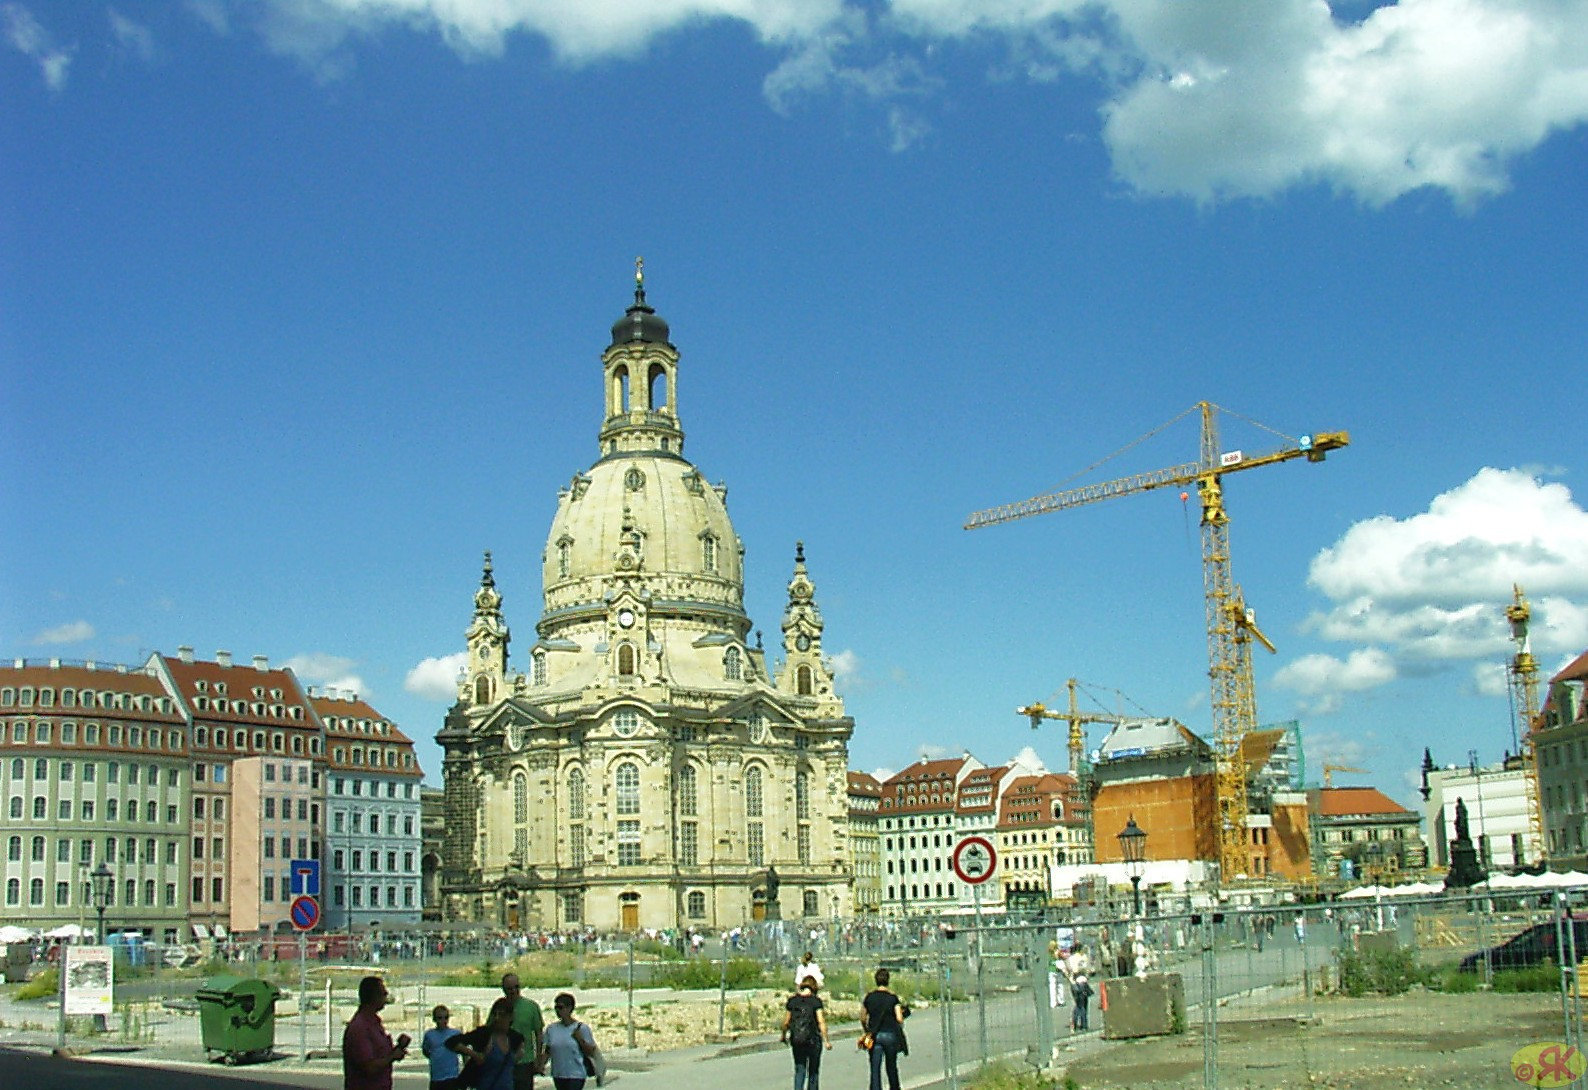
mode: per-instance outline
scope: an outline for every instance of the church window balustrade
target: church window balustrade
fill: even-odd
[[[809,824],[800,824],[797,830],[797,859],[803,865],[809,865],[811,861],[811,830]]]
[[[631,762],[626,762],[618,766],[615,775],[616,801],[616,812],[621,815],[636,815],[640,813],[640,783],[638,766]]]
[[[570,851],[570,866],[577,868],[584,867],[586,859],[586,827],[581,824],[570,825],[569,835]]]
[[[692,817],[697,815],[697,787],[698,779],[696,769],[691,765],[685,765],[679,770],[677,790],[679,815]]]
[[[760,822],[751,822],[747,828],[747,847],[748,861],[751,865],[759,866],[764,864],[764,840],[763,827]]]
[[[569,771],[567,782],[567,803],[568,815],[571,820],[583,820],[586,814],[586,795],[585,778],[581,769],[575,767]]]
[[[617,862],[619,866],[638,866],[641,861],[640,823],[638,819],[620,819],[617,823]]]
[[[692,821],[680,822],[679,849],[679,857],[678,862],[682,865],[693,866],[698,865],[698,823]]]

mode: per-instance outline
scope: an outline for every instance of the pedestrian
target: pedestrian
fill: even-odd
[[[819,985],[814,976],[806,975],[801,981],[795,994],[787,1000],[781,1040],[790,1045],[794,1064],[794,1090],[819,1090],[819,1072],[823,1049],[831,1049],[822,1001],[819,996]]]
[[[504,997],[495,1001],[490,1009],[486,1023],[472,1031],[449,1039],[444,1046],[463,1057],[469,1065],[460,1078],[475,1090],[515,1090],[518,1069],[524,1062],[526,1038],[513,1027],[514,1003]],[[536,1057],[529,1057],[528,1063],[532,1068]]]
[[[891,975],[887,968],[878,968],[874,974],[875,988],[863,998],[860,1019],[863,1031],[871,1037],[869,1090],[882,1090],[882,1072],[886,1068],[889,1090],[900,1090],[897,1056],[904,1047],[903,1022],[905,1015],[899,998],[889,987]]]
[[[392,1090],[392,1066],[406,1057],[410,1037],[406,1034],[399,1035],[395,1043],[385,1030],[379,1014],[390,998],[380,976],[366,976],[360,980],[358,988],[359,1006],[345,1028],[342,1045],[344,1090]]]
[[[1071,989],[1073,1002],[1071,1025],[1073,1031],[1080,1032],[1089,1030],[1089,1000],[1093,991],[1086,975],[1082,972],[1074,978]]]
[[[512,1028],[523,1038],[525,1046],[517,1062],[513,1082],[514,1090],[533,1090],[535,1069],[543,1044],[544,1021],[541,1008],[535,1001],[523,995],[518,976],[512,972],[503,976],[501,983],[503,994],[512,1011]]]
[[[421,1045],[422,1054],[428,1059],[430,1071],[430,1090],[456,1090],[459,1084],[460,1058],[458,1054],[445,1047],[448,1040],[459,1035],[461,1031],[450,1025],[450,1011],[445,1005],[438,1005],[432,1011],[434,1027],[423,1034]]]
[[[801,982],[808,977],[814,979],[818,992],[824,985],[824,974],[819,964],[815,961],[813,953],[807,949],[803,955],[794,972],[796,990],[800,987]]]
[[[553,999],[555,1020],[545,1028],[543,1039],[542,1067],[549,1073],[557,1090],[581,1090],[587,1078],[594,1077],[598,1086],[604,1084],[606,1065],[589,1026],[574,1019],[575,999],[571,993],[562,992]]]

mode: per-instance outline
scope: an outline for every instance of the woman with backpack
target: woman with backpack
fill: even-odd
[[[831,1049],[818,983],[813,976],[807,975],[800,980],[797,992],[787,1000],[781,1040],[790,1044],[794,1063],[794,1090],[819,1090],[819,1074],[822,1049]]]

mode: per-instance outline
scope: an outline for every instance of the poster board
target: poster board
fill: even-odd
[[[65,1015],[107,1015],[113,1013],[113,984],[114,962],[112,948],[108,946],[88,946],[68,945],[63,948],[63,1006]]]

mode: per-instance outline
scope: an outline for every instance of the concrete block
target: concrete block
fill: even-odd
[[[1106,1009],[1103,1013],[1103,1038],[1108,1039],[1124,1039],[1182,1032],[1185,1025],[1185,1004],[1183,978],[1177,973],[1161,973],[1138,977],[1119,977],[1103,981],[1101,986],[1106,995]]]

